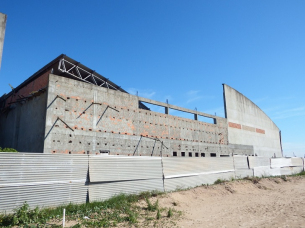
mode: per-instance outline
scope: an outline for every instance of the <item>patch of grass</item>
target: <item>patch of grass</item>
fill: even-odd
[[[305,171],[300,171],[302,172],[292,175],[293,176],[304,176],[305,175]]]
[[[155,191],[153,192],[145,192],[143,193],[130,195],[122,194],[117,195],[107,200],[99,202],[93,202],[81,204],[72,204],[64,205],[54,208],[41,208],[30,209],[29,205],[25,202],[22,206],[15,210],[14,213],[5,215],[0,214],[0,227],[18,226],[29,227],[33,226],[35,223],[35,227],[44,227],[47,223],[50,224],[55,223],[51,226],[54,227],[62,220],[63,210],[65,207],[66,211],[66,221],[76,220],[80,223],[74,227],[105,227],[116,226],[117,224],[126,222],[132,224],[137,224],[139,216],[139,207],[135,206],[139,200],[146,199],[150,205],[148,206],[150,211],[159,211],[159,204],[158,199],[154,204],[150,204],[149,197],[165,194],[160,192]],[[84,219],[85,216],[89,217],[91,219]]]
[[[216,184],[220,184],[225,182],[227,181],[222,179],[218,179],[213,183]]]
[[[256,177],[246,177],[243,179],[251,181],[253,184],[258,184],[261,179],[262,178]]]

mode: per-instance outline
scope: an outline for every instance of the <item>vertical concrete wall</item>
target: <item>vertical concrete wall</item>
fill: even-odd
[[[174,151],[179,157],[183,151],[186,157],[190,155],[194,157],[203,155],[209,157],[213,152],[217,156],[230,154],[227,137],[227,122],[225,118],[217,117],[217,124],[212,124],[150,111],[139,109],[139,97],[125,93],[104,88],[78,81],[50,74],[49,79],[46,125],[46,136],[44,148],[44,153],[98,153],[101,151],[110,151],[111,154],[130,155],[143,155],[147,156],[152,155],[159,156],[161,152],[161,147],[164,156],[172,156]],[[161,141],[165,144],[162,149]],[[156,136],[160,141],[155,141]]]
[[[0,13],[0,70],[1,68],[1,64],[3,49],[4,40],[5,32],[7,17],[8,16],[2,13]]]
[[[228,138],[229,144],[253,145],[254,153],[259,156],[271,157],[275,155],[278,157],[282,157],[280,141],[279,129],[273,122],[261,109],[245,96],[234,89],[227,85],[223,85],[224,89],[225,112],[228,123]]]
[[[5,107],[8,107],[10,104],[15,102],[25,97],[27,97],[31,95],[32,93],[37,91],[43,88],[46,88],[48,83],[48,79],[49,73],[50,71],[47,72],[41,75],[27,84],[22,87],[18,90],[15,89],[11,94],[10,96],[6,98],[5,105]]]
[[[46,108],[47,92],[44,92],[39,95],[31,98],[25,101],[17,102],[13,104],[3,112],[0,115],[0,147],[4,148],[7,147],[13,148],[21,152],[43,152],[44,139],[45,121]]]

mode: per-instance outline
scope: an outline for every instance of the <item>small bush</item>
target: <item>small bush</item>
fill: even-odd
[[[0,146],[0,152],[18,152],[18,151],[12,148],[3,148],[3,150]]]

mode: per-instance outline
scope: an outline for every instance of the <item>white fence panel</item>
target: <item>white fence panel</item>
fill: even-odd
[[[266,157],[258,157],[250,156],[248,157],[249,161],[249,168],[259,167],[261,166],[270,167],[270,158]]]
[[[237,169],[249,169],[248,161],[248,157],[246,156],[235,156],[233,157],[234,161],[234,168]]]
[[[220,179],[221,180],[231,180],[235,178],[235,173],[234,171],[230,171],[228,172],[222,172],[218,173],[204,174],[199,175],[201,185],[202,184],[214,184],[216,180]]]
[[[292,166],[300,167],[304,167],[304,165],[303,158],[296,157],[292,157],[291,160]]]
[[[166,191],[172,191],[178,188],[182,188],[183,189],[198,186],[204,184],[212,184],[218,179],[228,180],[232,178],[235,178],[233,157],[215,158],[179,158],[174,157],[170,158],[163,158],[164,185]]]
[[[215,157],[199,158],[193,157],[195,158],[172,157],[164,157],[163,160],[163,170],[165,178],[170,177],[174,177],[194,175],[198,175],[201,173],[219,172],[223,172],[234,171],[233,157]]]
[[[193,175],[195,176],[188,176],[173,178],[165,179],[164,181],[164,185],[165,191],[173,191],[181,189],[186,189],[191,187],[195,187],[201,185],[202,182],[201,181],[198,175]]]
[[[0,153],[0,211],[10,212],[15,208],[21,206],[25,201],[29,204],[31,208],[38,206],[42,207],[55,206],[72,202],[75,203],[85,203],[86,201],[88,188],[86,185],[86,180],[88,168],[88,155],[66,155],[22,153]]]
[[[303,172],[303,167],[284,167],[280,169],[281,176],[282,175],[292,175],[300,173],[302,170]]]
[[[113,156],[89,155],[89,168],[90,182],[120,181],[125,180],[155,179],[153,178],[161,179],[163,175],[162,170],[162,165],[160,157],[137,156],[128,157],[130,156]]]
[[[254,170],[252,169],[237,169],[239,170],[235,170],[235,178],[240,179],[247,177],[253,177],[254,175]]]
[[[271,163],[270,167],[273,168],[277,168],[286,167],[293,166],[292,163],[291,158],[271,158]]]
[[[253,168],[254,172],[254,176],[259,177],[266,177],[271,176],[271,171],[270,167],[264,166],[258,166],[260,167],[255,167]],[[280,171],[278,171],[279,176],[280,175]]]
[[[164,191],[162,179],[160,178],[158,179],[149,179],[143,180],[125,181],[109,182],[101,183],[94,183],[89,185],[89,201],[91,202],[100,200],[104,200],[121,193],[128,194],[140,193],[140,192],[157,190],[158,191]]]
[[[128,194],[137,193],[144,191],[154,191],[152,190],[164,191],[163,182],[163,178],[161,158],[159,157],[145,157],[143,156],[139,157],[117,156],[99,156],[89,155],[89,175],[90,179],[89,192],[89,200],[90,202],[109,198],[115,195],[122,193]]]

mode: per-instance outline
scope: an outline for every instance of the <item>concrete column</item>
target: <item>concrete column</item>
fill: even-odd
[[[1,67],[2,54],[3,50],[4,38],[6,25],[7,15],[0,13],[0,69]]]

